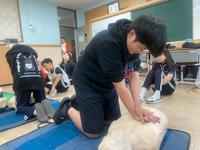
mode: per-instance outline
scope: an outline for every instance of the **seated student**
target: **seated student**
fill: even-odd
[[[63,55],[63,59],[61,63],[60,62],[60,67],[66,72],[71,82],[72,78],[72,74],[76,64],[74,63],[69,53],[66,53]]]
[[[30,47],[25,45],[21,45],[17,44],[18,45],[14,45],[7,53],[6,56],[13,78],[13,88],[15,92],[17,105],[17,109],[16,113],[25,115],[24,118],[26,120],[33,118],[36,115],[39,121],[44,122],[48,121],[48,117],[52,118],[54,113],[50,105],[46,99],[44,89],[44,82],[41,76],[41,74],[37,60],[38,55],[37,54],[35,50]],[[35,100],[35,103],[30,105],[29,103],[31,98],[32,94]]]
[[[153,62],[153,66],[151,71],[149,71],[145,80],[143,86],[141,90],[140,95],[141,102],[144,102],[147,91],[151,86],[151,85],[155,84],[155,87],[153,87],[154,92],[155,92],[153,96],[149,97],[146,101],[146,103],[159,103],[162,99],[161,100],[161,95],[170,95],[174,92],[176,85],[174,80],[176,68],[175,62],[174,62],[172,57],[170,53],[167,49],[164,49],[163,53],[157,57],[156,58],[156,62]]]
[[[46,79],[46,83],[45,87],[49,89],[48,94],[52,95],[52,96],[56,94],[58,92],[63,92],[67,91],[68,87],[69,89],[70,82],[68,77],[64,70],[60,67],[59,66],[55,66],[53,65],[53,61],[49,58],[47,58],[42,61],[42,65],[46,70],[48,73],[48,75]],[[50,84],[47,82],[51,81],[52,83]]]

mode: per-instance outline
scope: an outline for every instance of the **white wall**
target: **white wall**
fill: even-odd
[[[102,0],[92,5],[90,5],[85,8],[78,10],[77,11],[77,25],[78,27],[82,27],[85,26],[85,15],[84,15],[86,11],[88,11],[101,6],[112,2],[115,0]]]
[[[58,19],[57,10],[57,6],[47,1],[41,0],[18,0],[19,4],[21,22],[24,41],[22,41],[26,44],[34,44],[39,45],[37,44],[52,45],[60,45],[60,37]]]
[[[15,38],[19,40],[20,42],[22,39],[21,35],[20,22],[19,18],[18,7],[17,0],[0,0],[0,41],[2,41],[7,38]]]
[[[131,17],[131,13],[129,12],[127,13],[121,14],[119,15],[104,19],[97,21],[93,23],[92,24],[92,37],[93,37],[98,33],[103,30],[104,30],[108,29],[108,25],[111,23],[113,23],[120,19],[129,19],[130,21]]]
[[[193,39],[200,39],[200,0],[193,0]]]

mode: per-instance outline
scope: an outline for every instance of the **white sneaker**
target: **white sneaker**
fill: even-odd
[[[160,102],[164,99],[160,98],[156,98],[153,96],[149,97],[145,102],[145,103],[150,104],[155,104]]]
[[[140,103],[144,103],[145,101],[145,97],[141,97],[140,95]]]
[[[146,92],[147,94],[147,88],[143,87],[142,88],[139,95],[140,98],[140,102],[143,103],[145,102]]]

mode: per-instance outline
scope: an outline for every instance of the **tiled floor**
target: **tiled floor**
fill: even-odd
[[[191,139],[190,150],[200,150],[200,140],[199,142],[200,136],[200,89],[196,89],[193,85],[183,85],[179,84],[175,92],[172,96],[164,97],[162,98],[164,99],[162,103],[148,105],[144,104],[144,106],[157,108],[163,111],[166,115],[168,119],[169,125],[168,123],[168,128],[171,128],[181,130],[188,132],[191,136]],[[26,134],[31,131],[37,129],[37,125],[38,123],[39,122],[35,121],[7,131],[5,131],[0,133],[0,144],[2,144],[13,139],[22,135]],[[70,96],[74,94],[74,89],[72,86],[64,96]],[[121,105],[122,114],[126,111],[123,105]],[[9,87],[5,87],[2,89],[11,91],[10,86]],[[62,96],[61,97],[57,98],[60,99]]]

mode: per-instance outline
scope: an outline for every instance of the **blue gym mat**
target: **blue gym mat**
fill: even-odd
[[[178,130],[170,129],[168,129],[166,134],[161,145],[160,150],[189,150],[190,142],[190,135],[186,132]]]
[[[2,113],[0,115],[0,132],[8,129],[13,128],[26,123],[36,120],[36,117],[28,120],[24,120],[24,116],[22,115],[16,115],[16,112],[14,111],[10,111]],[[49,100],[53,107],[54,108],[56,109],[58,107],[59,103],[59,102],[51,100]]]
[[[34,131],[28,134],[18,138],[5,144],[1,146],[0,145],[0,149],[11,150],[36,150],[34,149],[41,150],[93,150],[97,150],[100,143],[103,137],[102,137],[98,139],[89,139],[85,136],[79,132],[79,131],[74,125],[71,121],[66,121],[61,125],[57,125],[51,124],[49,125]],[[187,150],[189,149],[190,139],[190,135],[184,132],[176,130],[168,129],[168,130],[164,139],[161,146],[160,150]]]

